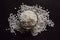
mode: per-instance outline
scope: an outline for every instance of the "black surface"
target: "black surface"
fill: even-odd
[[[60,1],[58,0],[1,0],[0,3],[1,4],[0,7],[0,12],[1,10],[0,15],[0,40],[59,40],[60,36],[59,38],[60,32],[60,22],[59,24],[60,20]],[[47,26],[48,31],[44,32],[43,32],[40,34],[34,37],[29,33],[22,34],[21,35],[18,31],[16,37],[15,35],[10,33],[11,32],[4,30],[9,27],[8,24],[8,20],[7,20],[9,16],[10,12],[11,14],[11,9],[13,13],[16,13],[16,10],[14,10],[14,7],[17,7],[18,8],[21,4],[22,2],[28,5],[36,5],[34,4],[42,5],[40,6],[47,8],[45,9],[49,9],[50,13],[50,18],[54,21],[55,25],[55,27],[54,28],[48,27]],[[17,3],[16,4],[16,2],[17,2]],[[9,9],[10,9],[10,10],[9,11]],[[17,10],[18,10],[19,9],[17,9]]]

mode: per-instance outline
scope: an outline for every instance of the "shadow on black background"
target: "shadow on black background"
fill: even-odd
[[[60,5],[59,1],[60,2],[59,0],[58,0],[1,0],[0,3],[1,4],[0,7],[1,10],[0,15],[0,40],[59,40],[59,37],[60,33],[59,35],[60,29],[59,31],[60,28],[59,26],[60,22],[59,24],[60,18],[60,7],[59,9]],[[18,8],[21,4],[22,3],[23,3],[27,5],[32,5],[30,6],[35,5],[37,5],[35,4],[42,5],[40,6],[47,8],[45,9],[49,9],[50,13],[50,17],[53,21],[55,23],[55,27],[54,28],[48,27],[47,26],[48,31],[46,32],[41,32],[43,33],[36,35],[38,36],[33,37],[30,33],[20,34],[18,31],[16,37],[15,35],[10,33],[11,32],[4,30],[9,27],[8,20],[7,20],[9,16],[9,15],[11,12],[16,13],[16,12],[18,9]],[[14,10],[14,7],[17,7],[17,10]]]

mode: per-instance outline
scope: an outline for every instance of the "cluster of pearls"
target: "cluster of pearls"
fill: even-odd
[[[21,33],[25,31],[26,30],[30,30],[32,35],[35,36],[39,33],[42,33],[40,32],[46,30],[46,28],[47,24],[48,26],[52,26],[53,28],[54,24],[52,21],[52,20],[49,19],[49,12],[45,10],[41,9],[43,8],[39,6],[40,7],[34,6],[21,5],[21,9],[17,11],[18,13],[13,15],[13,13],[11,13],[9,18],[8,19],[10,27],[12,33],[15,33],[14,29],[15,30],[22,32]]]

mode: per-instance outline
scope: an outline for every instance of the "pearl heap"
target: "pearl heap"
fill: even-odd
[[[54,22],[53,24],[52,20],[49,19],[49,12],[45,10],[43,10],[41,6],[37,7],[38,6],[33,6],[21,5],[21,9],[17,11],[19,13],[15,14],[11,13],[9,18],[8,18],[10,29],[12,33],[15,33],[15,29],[16,30],[22,33],[26,31],[30,31],[33,36],[35,36],[39,33],[40,33],[45,30],[46,31],[47,30],[46,27],[47,25],[53,27],[54,26]]]

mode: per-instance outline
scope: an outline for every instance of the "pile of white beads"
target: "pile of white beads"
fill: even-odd
[[[40,32],[46,30],[46,26],[49,25],[47,26],[52,26],[53,28],[54,24],[52,21],[52,20],[49,19],[49,12],[45,10],[41,9],[43,8],[39,6],[40,7],[34,6],[21,5],[21,9],[16,12],[18,12],[16,16],[16,14],[13,15],[13,13],[11,13],[9,18],[8,18],[10,29],[12,33],[15,33],[15,29],[16,30],[20,32],[24,32],[26,30],[30,30],[32,35],[35,36],[39,33],[42,33]],[[23,22],[24,22],[24,23],[23,24]]]

